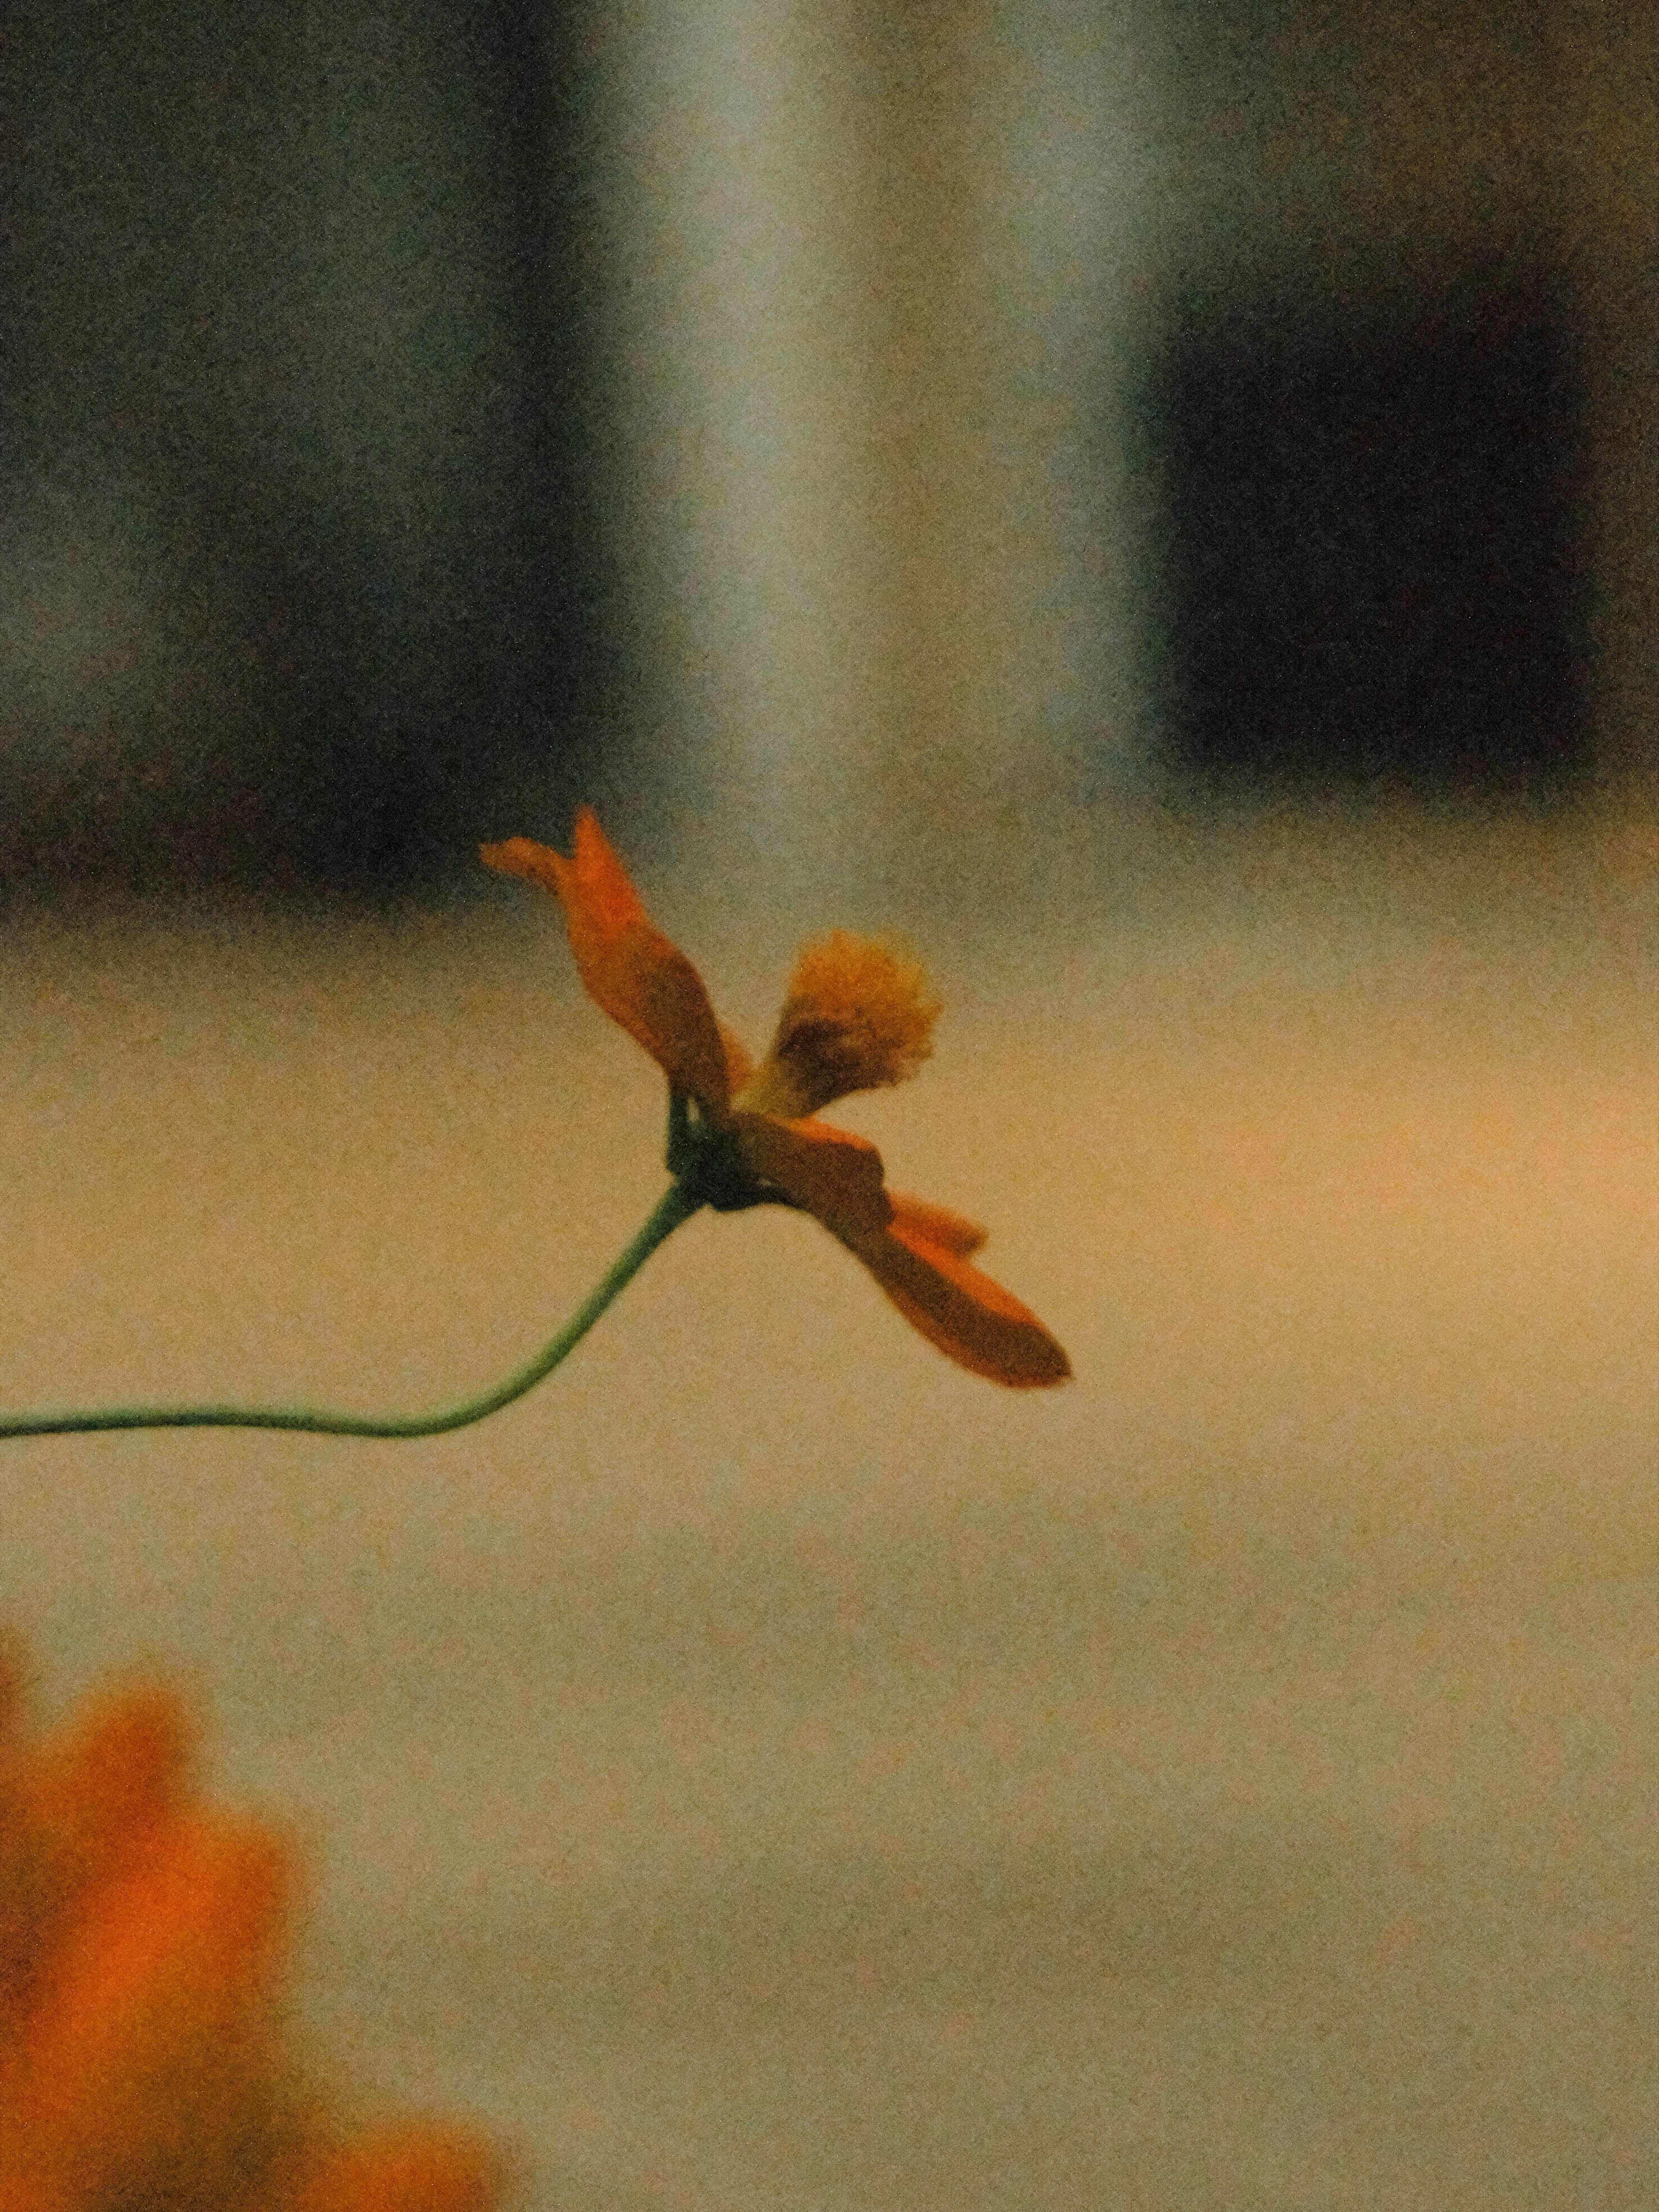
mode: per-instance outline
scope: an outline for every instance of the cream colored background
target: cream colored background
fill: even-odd
[[[647,2212],[962,2212],[1079,2207],[1618,2212],[1654,2202],[1656,1165],[1652,837],[1628,827],[1449,834],[1379,821],[1189,839],[1096,823],[1039,902],[979,856],[935,906],[890,890],[787,914],[703,854],[704,886],[641,866],[651,901],[758,1043],[799,933],[848,919],[902,926],[948,999],[937,1060],[908,1090],[848,1104],[900,1183],[985,1218],[991,1264],[1062,1336],[1079,1379],[1053,1395],[1006,1396],[938,1360],[814,1224],[769,1213],[690,1224],[556,1378],[474,1431],[402,1446],[207,1433],[0,1446],[0,1615],[27,1634],[51,1709],[106,1670],[148,1656],[207,1699],[218,1784],[274,1808],[311,1841],[317,1891],[301,2003],[319,2048],[370,2091],[479,2113],[522,2150],[528,2203]],[[374,1410],[446,1401],[508,1370],[554,1328],[656,1197],[661,1100],[653,1071],[579,995],[551,908],[507,889],[473,908],[355,932],[214,913],[193,926],[14,925],[0,956],[9,1048],[0,1072],[8,1296],[0,1403],[276,1395]]]

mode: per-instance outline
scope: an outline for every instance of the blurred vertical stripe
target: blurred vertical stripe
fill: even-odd
[[[775,880],[960,878],[993,850],[1010,862],[1099,793],[1103,753],[1121,763],[1134,745],[1127,515],[1118,404],[1123,296],[1140,288],[1136,239],[1149,130],[1143,60],[1116,8],[837,4],[811,11],[729,0],[716,8],[660,7],[632,27],[617,198],[624,240],[617,271],[631,474],[622,489],[635,691],[620,801],[684,818],[715,809],[733,866],[762,854]]]

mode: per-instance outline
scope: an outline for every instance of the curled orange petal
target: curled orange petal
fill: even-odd
[[[891,1218],[892,1208],[883,1187],[883,1166],[878,1151],[865,1139],[811,1119],[787,1121],[738,1110],[732,1117],[745,1160],[757,1175],[781,1189],[793,1202],[813,1214],[839,1237],[877,1235]]]
[[[895,1206],[894,1218],[880,1231],[852,1234],[829,1224],[874,1276],[892,1303],[928,1341],[966,1369],[1011,1388],[1048,1387],[1069,1378],[1072,1370],[1063,1349],[1030,1310],[950,1246],[927,1236],[918,1218],[934,1211],[908,1200]],[[959,1231],[968,1226],[946,1215]]]
[[[572,859],[522,836],[479,848],[482,859],[492,868],[540,884],[559,898],[581,980],[594,1001],[656,1060],[674,1088],[695,1097],[714,1121],[725,1123],[730,1097],[726,1053],[705,987],[692,963],[651,924],[634,886],[590,808],[582,807],[576,815]]]

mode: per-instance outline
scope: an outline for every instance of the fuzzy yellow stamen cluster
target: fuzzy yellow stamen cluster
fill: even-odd
[[[940,1010],[919,966],[866,939],[841,931],[805,949],[799,960],[768,1058],[736,1103],[748,1109],[792,1120],[811,1115],[836,1099],[860,1091],[891,1085],[913,1075],[931,1053],[931,1030]]]

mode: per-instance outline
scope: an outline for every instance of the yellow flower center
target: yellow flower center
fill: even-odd
[[[794,972],[773,1042],[766,1059],[733,1103],[746,1110],[791,1120],[814,1115],[830,1103],[859,1091],[891,1085],[914,1074],[931,1053],[931,1031],[940,1006],[929,993],[922,969],[878,945],[842,931],[804,949]]]

